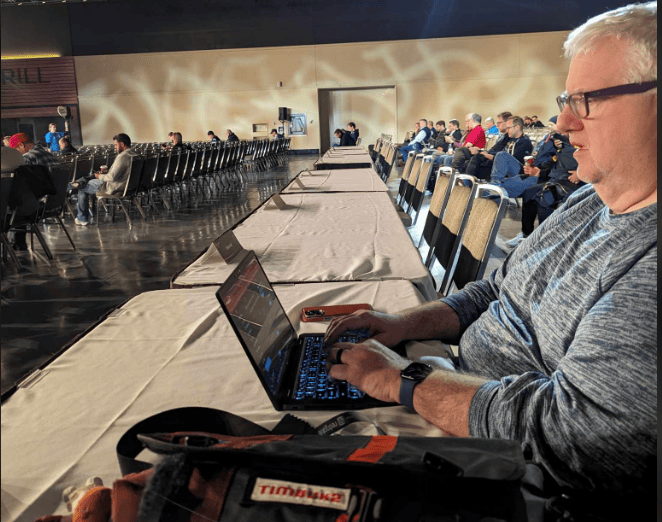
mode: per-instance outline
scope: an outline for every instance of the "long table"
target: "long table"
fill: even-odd
[[[40,516],[67,513],[60,495],[66,487],[83,485],[89,477],[99,476],[109,487],[120,474],[114,447],[122,434],[136,423],[158,412],[185,406],[201,406],[225,410],[248,418],[271,430],[285,413],[274,410],[215,297],[216,287],[184,290],[164,290],[144,293],[125,303],[31,380],[30,384],[19,388],[2,406],[1,468],[2,494],[2,522],[31,521]],[[273,286],[298,333],[324,332],[326,323],[300,323],[299,318],[301,307],[368,302],[377,310],[391,313],[423,303],[425,298],[407,281],[377,281],[361,283],[327,283]],[[389,435],[444,436],[442,432],[402,406],[364,410],[365,414]],[[407,350],[410,358],[441,354],[439,342],[410,343]],[[298,416],[316,426],[338,412],[296,412]],[[355,424],[362,434],[376,434],[372,425]],[[139,460],[153,461],[154,457],[143,451]]]
[[[389,190],[387,186],[372,168],[366,168],[364,169],[320,170],[316,171],[302,171],[288,186],[283,189],[282,193],[286,194],[295,193],[305,193],[322,192],[326,193],[335,192],[388,192]]]
[[[234,233],[244,249],[255,251],[270,281],[277,283],[373,280],[405,279],[414,282],[428,300],[436,299],[434,283],[408,233],[404,227],[387,193],[373,192],[367,193],[299,194],[283,194],[282,199],[288,207],[282,211],[270,200],[234,229]],[[233,268],[225,263],[215,247],[211,246],[205,252],[172,279],[172,288],[206,285],[217,285],[223,283]]]
[[[374,165],[369,153],[364,150],[360,151],[344,150],[334,152],[330,150],[318,160],[314,164],[316,170],[346,169],[370,168],[374,169]]]

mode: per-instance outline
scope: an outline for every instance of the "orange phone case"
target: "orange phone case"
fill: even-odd
[[[301,320],[305,322],[317,322],[331,319],[338,316],[348,315],[358,310],[373,310],[372,305],[364,303],[362,304],[353,304],[329,306],[307,307],[302,308],[301,316]],[[310,316],[305,314],[308,311],[314,311],[317,310],[322,311],[323,315]]]

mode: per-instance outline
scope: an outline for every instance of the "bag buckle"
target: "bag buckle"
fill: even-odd
[[[203,435],[182,435],[174,438],[173,442],[177,444],[183,443],[183,445],[191,447],[201,448],[210,447],[215,445],[221,443],[221,441],[215,438],[209,436]]]

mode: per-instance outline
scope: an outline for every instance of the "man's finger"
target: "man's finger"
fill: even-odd
[[[349,373],[349,369],[346,365],[342,365],[336,364],[338,365],[333,365],[330,369],[328,373],[329,377],[333,378],[333,379],[341,381],[347,381]]]

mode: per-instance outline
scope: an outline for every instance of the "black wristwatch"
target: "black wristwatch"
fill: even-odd
[[[433,370],[433,369],[430,365],[418,362],[413,362],[400,372],[401,382],[399,399],[401,404],[414,411],[413,398],[414,388],[426,378]]]

